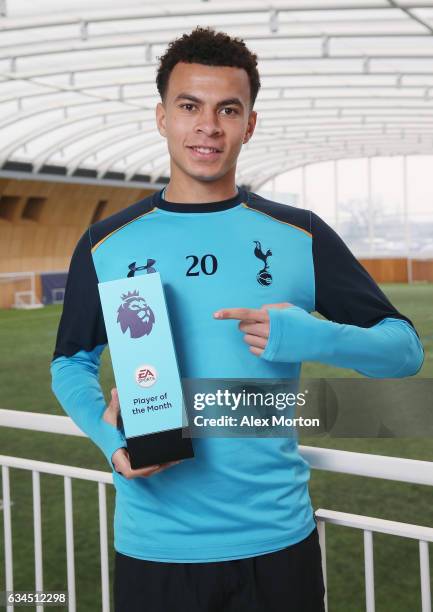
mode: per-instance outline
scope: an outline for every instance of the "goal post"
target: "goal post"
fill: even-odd
[[[0,273],[0,308],[34,309],[43,307],[43,305],[38,299],[36,293],[36,272],[11,272],[9,273]]]

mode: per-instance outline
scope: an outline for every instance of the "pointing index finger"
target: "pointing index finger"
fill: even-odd
[[[230,308],[226,309],[222,309],[214,313],[214,318],[219,319],[233,319],[247,321],[252,321],[263,322],[268,321],[269,316],[266,310],[255,309],[245,308]]]

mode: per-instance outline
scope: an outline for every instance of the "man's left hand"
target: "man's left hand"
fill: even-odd
[[[244,340],[249,346],[250,351],[256,356],[260,356],[265,348],[268,340],[270,327],[268,309],[272,308],[285,309],[294,305],[286,302],[285,303],[265,304],[260,309],[240,308],[234,308],[222,309],[214,313],[214,318],[219,319],[235,319],[240,321],[238,326],[240,331],[244,332]]]

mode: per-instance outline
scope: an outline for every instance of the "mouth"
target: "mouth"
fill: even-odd
[[[222,153],[221,149],[215,147],[195,146],[186,146],[192,153],[195,158],[202,159],[208,159],[212,160],[217,158]]]

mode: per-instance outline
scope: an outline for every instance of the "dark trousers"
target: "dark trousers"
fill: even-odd
[[[114,586],[115,612],[324,612],[324,587],[321,564],[321,554],[316,527],[307,538],[298,543],[275,552],[243,559],[214,562],[187,563],[155,562],[136,559],[116,552]]]

